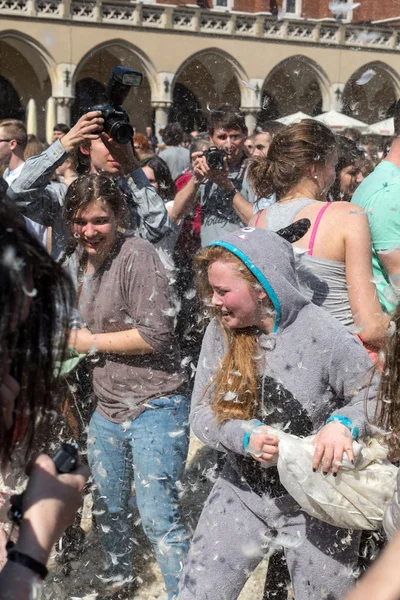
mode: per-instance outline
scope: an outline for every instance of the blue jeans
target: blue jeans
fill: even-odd
[[[168,598],[172,599],[177,591],[178,582],[189,546],[187,534],[182,521],[179,503],[177,482],[181,478],[187,456],[189,436],[188,416],[189,402],[185,395],[178,394],[168,398],[164,397],[149,401],[149,407],[140,416],[130,422],[120,424],[111,422],[96,412],[92,416],[89,427],[88,446],[88,458],[95,484],[94,495],[96,520],[101,543],[106,554],[110,576],[132,577],[132,512],[128,506],[134,476],[137,504],[143,528],[155,551],[168,593]]]

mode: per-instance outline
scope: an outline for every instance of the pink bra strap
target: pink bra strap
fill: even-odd
[[[317,232],[321,219],[323,215],[326,210],[332,203],[328,203],[323,206],[321,210],[319,211],[312,230],[309,248],[308,255],[312,256],[313,254],[313,250],[316,236]]]
[[[256,219],[254,223],[254,227],[257,227],[257,222],[258,224],[259,219],[263,213],[264,213],[266,209],[263,209],[257,213]]]

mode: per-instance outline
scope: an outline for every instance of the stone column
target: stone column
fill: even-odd
[[[258,113],[261,109],[260,105],[263,86],[263,80],[260,78],[254,78],[249,80],[249,82],[241,81],[241,108],[245,116],[246,125],[248,130],[248,135],[250,136],[255,132],[257,116]]]
[[[343,95],[345,85],[342,83],[332,83],[330,90],[330,104],[329,108],[325,106],[323,106],[324,111],[334,110],[340,112],[342,111],[342,107]]]
[[[248,131],[248,135],[251,136],[255,132],[257,112],[260,110],[258,109],[243,109],[243,111],[245,115],[245,120]]]
[[[161,137],[159,133],[161,129],[163,129],[168,123],[168,118],[169,110],[172,105],[172,102],[156,102],[151,104],[155,110],[155,135],[159,138]]]
[[[54,100],[56,100],[56,105],[57,123],[63,123],[69,126],[71,125],[71,109],[74,99],[70,97],[58,97]]]
[[[55,100],[56,106],[55,110],[56,114],[56,122],[60,123],[64,123],[69,126],[71,125],[71,109],[74,99],[75,93],[74,74],[76,69],[76,65],[69,63],[58,63],[54,69],[54,81],[52,89],[52,96]]]
[[[27,104],[26,115],[26,123],[27,133],[30,134],[37,135],[37,106],[35,100],[31,98]]]
[[[56,101],[54,97],[50,97],[47,102],[46,111],[46,140],[48,144],[51,144],[53,140],[53,130],[56,123]]]

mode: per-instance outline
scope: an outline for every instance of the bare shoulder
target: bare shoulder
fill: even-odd
[[[358,228],[369,228],[368,221],[368,217],[366,211],[358,205],[343,201],[334,202],[328,212],[331,216],[332,221],[340,222],[342,227],[351,229]]]

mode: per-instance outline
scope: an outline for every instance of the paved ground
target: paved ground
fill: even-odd
[[[83,554],[76,560],[71,563],[72,570],[67,574],[63,572],[62,566],[55,561],[48,581],[43,591],[42,600],[93,600],[99,597],[92,582],[96,580],[96,574],[102,559],[95,532],[91,528],[90,508],[84,515],[83,526],[87,531]],[[189,456],[183,484],[184,490],[182,496],[183,510],[189,530],[194,531],[201,510],[215,479],[215,466],[217,453],[205,447],[197,440],[193,438],[190,445]],[[151,600],[155,599],[166,600],[166,596],[163,590],[163,581],[157,564],[153,556],[151,548],[139,525],[134,532],[137,550],[134,562],[137,575],[135,591],[114,596],[115,600]],[[267,563],[264,561],[250,578],[240,596],[240,600],[262,600]]]

